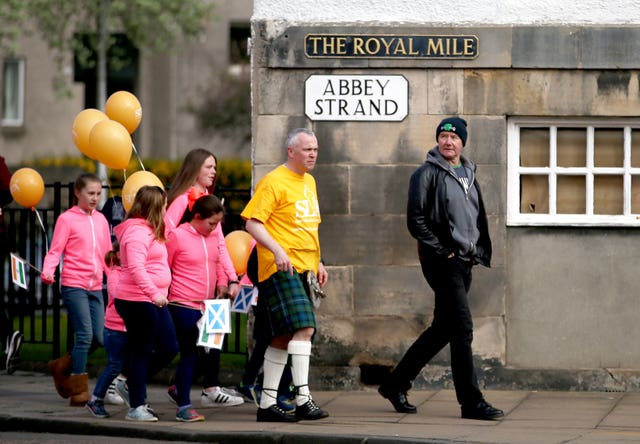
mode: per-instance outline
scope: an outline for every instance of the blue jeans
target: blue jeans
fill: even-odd
[[[73,327],[75,335],[75,342],[71,353],[71,357],[73,362],[71,374],[81,374],[86,372],[86,366],[88,354],[96,348],[103,345],[104,313],[104,304],[101,290],[91,291],[73,287],[61,286],[61,296],[68,313],[68,317]]]
[[[126,359],[128,348],[128,337],[126,332],[112,330],[108,328],[104,328],[104,344],[108,360],[106,366],[101,373],[96,383],[93,393],[97,398],[104,399],[109,386],[115,377],[122,372]]]

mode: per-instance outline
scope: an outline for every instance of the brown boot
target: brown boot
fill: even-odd
[[[69,390],[68,381],[72,366],[72,360],[69,352],[67,353],[59,359],[49,361],[48,366],[53,376],[56,389],[60,396],[66,399],[71,395]]]
[[[88,376],[87,372],[82,374],[74,375],[73,374],[69,376],[68,384],[70,391],[70,406],[77,406],[81,407],[85,405],[89,399],[88,386]]]

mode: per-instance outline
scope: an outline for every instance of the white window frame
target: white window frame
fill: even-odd
[[[2,70],[2,112],[0,122],[1,125],[5,127],[21,127],[24,123],[24,100],[25,78],[25,60],[22,58],[7,58],[3,60]],[[17,95],[16,100],[16,117],[7,117],[7,111],[5,108],[5,100],[8,88],[12,88]],[[7,63],[14,63],[17,67],[17,85],[9,85],[10,80],[5,74]]]
[[[640,129],[640,119],[588,118],[582,119],[560,118],[535,118],[515,117],[509,119],[507,125],[507,145],[508,149],[507,166],[507,226],[570,226],[615,227],[640,226],[639,214],[631,214],[631,175],[640,175],[640,168],[631,168],[631,138],[632,130]],[[556,140],[557,128],[585,128],[587,132],[586,167],[557,167],[557,151]],[[549,166],[543,167],[523,167],[519,166],[520,156],[520,128],[548,128],[551,132],[549,149],[550,153]],[[593,214],[594,188],[594,177],[596,175],[617,175],[623,177],[623,215],[607,215]],[[573,173],[586,177],[585,193],[586,201],[586,214],[556,214],[556,187],[558,175],[569,175]],[[596,128],[622,129],[624,138],[624,161],[622,167],[594,167],[594,132]],[[522,174],[530,175],[535,174],[548,176],[549,212],[545,214],[529,213],[520,213],[520,178]]]

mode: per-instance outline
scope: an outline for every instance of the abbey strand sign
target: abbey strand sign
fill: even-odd
[[[308,118],[314,121],[401,121],[408,115],[408,81],[402,75],[311,75],[305,82],[305,113]]]

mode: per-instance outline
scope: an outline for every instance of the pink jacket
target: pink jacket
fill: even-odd
[[[226,276],[221,261],[221,251],[218,237],[220,233],[216,230],[207,236],[203,236],[192,227],[190,223],[183,223],[169,234],[167,244],[168,262],[172,272],[172,280],[169,292],[169,300],[196,309],[203,309],[205,305],[200,302],[194,302],[215,298],[216,285],[227,285]]]
[[[115,296],[122,271],[121,266],[113,265],[109,271],[107,279],[107,284],[108,302],[105,314],[104,323],[105,327],[115,331],[126,332],[126,330],[124,322],[116,310],[114,304]]]
[[[126,220],[113,229],[120,244],[120,254],[122,271],[119,282],[115,290],[115,298],[124,300],[153,303],[158,296],[167,296],[169,286],[171,282],[171,274],[167,260],[167,251],[165,243],[158,242],[154,237],[152,227],[143,219],[136,218]]]
[[[109,226],[105,217],[97,210],[88,213],[77,206],[73,206],[59,216],[56,222],[50,248],[43,261],[42,274],[53,276],[62,256],[64,257],[60,280],[62,285],[94,291],[101,290],[102,286],[105,254],[112,249]]]
[[[167,236],[171,231],[175,230],[187,207],[189,190],[186,191],[186,192],[176,197],[169,207],[167,209],[164,218],[166,228]],[[215,230],[218,234],[218,239],[221,245],[222,256],[221,260],[227,279],[226,281],[222,281],[218,284],[227,286],[227,281],[238,280],[238,277],[228,252],[222,229],[222,224],[218,224]]]

